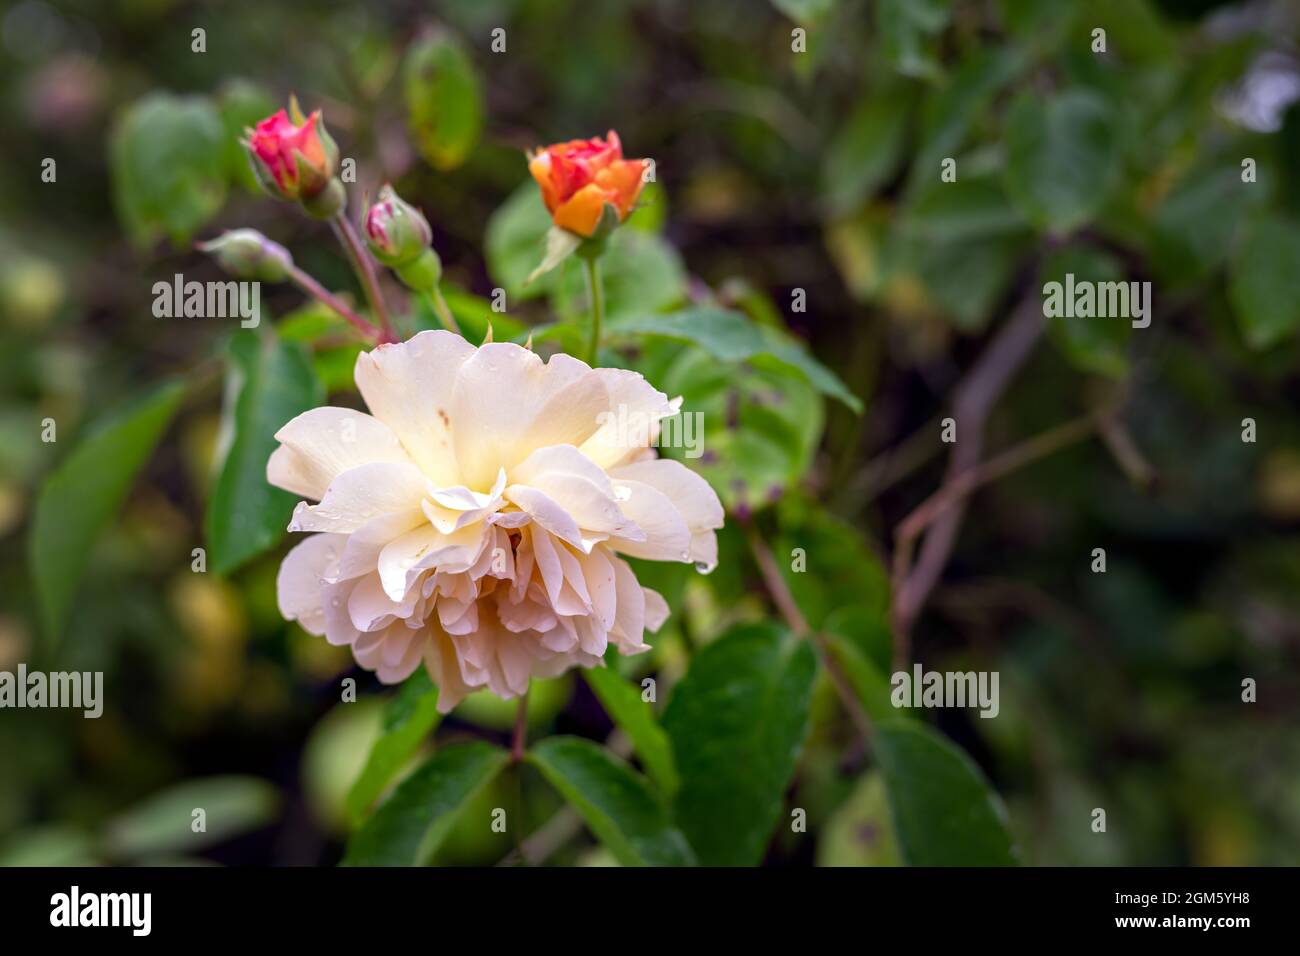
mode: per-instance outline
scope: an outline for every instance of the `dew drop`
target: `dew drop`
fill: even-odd
[[[706,575],[710,574],[714,569],[716,565],[709,564],[702,561],[697,561],[694,566],[696,571],[701,574]]]

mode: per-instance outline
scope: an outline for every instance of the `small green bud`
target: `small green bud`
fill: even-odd
[[[224,271],[238,279],[263,281],[273,283],[287,280],[294,262],[287,249],[269,239],[256,230],[244,228],[225,232],[214,240],[196,245],[199,250],[214,256]]]

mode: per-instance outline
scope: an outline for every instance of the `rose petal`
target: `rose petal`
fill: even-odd
[[[450,486],[462,483],[461,471],[457,464],[454,439],[459,423],[452,411],[452,391],[460,369],[477,351],[460,336],[446,331],[422,331],[404,343],[382,345],[358,357],[355,369],[356,384],[373,415],[393,430],[410,456],[435,486]]]
[[[335,564],[346,542],[345,536],[329,534],[316,534],[303,539],[285,556],[277,575],[277,601],[281,615],[288,620],[295,620],[309,633],[321,637],[325,632],[325,617],[322,605],[322,590],[325,577],[331,565]]]
[[[342,472],[372,462],[411,462],[397,437],[386,425],[369,415],[346,408],[322,407],[305,412],[293,419],[276,433],[275,438],[282,443],[268,461],[267,478],[269,483],[309,498],[321,499],[330,483]]]
[[[409,463],[374,463],[360,466],[342,473],[330,484],[318,505],[298,504],[288,530],[295,531],[326,531],[345,533],[357,531],[373,519],[419,509],[425,492],[425,480],[419,468]]]

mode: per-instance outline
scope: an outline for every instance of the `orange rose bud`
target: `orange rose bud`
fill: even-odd
[[[606,139],[594,138],[555,144],[529,154],[529,171],[540,186],[543,199],[555,225],[579,236],[590,239],[600,226],[607,205],[613,208],[620,223],[630,214],[643,186],[643,175],[649,160],[625,160],[617,133],[611,130]]]

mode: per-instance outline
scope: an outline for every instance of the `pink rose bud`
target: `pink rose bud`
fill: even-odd
[[[393,269],[401,280],[409,287],[418,291],[431,292],[440,283],[442,272],[441,260],[431,247],[432,231],[427,221],[420,211],[400,198],[391,185],[385,184],[380,191],[378,200],[370,207],[365,218],[364,227],[369,248],[377,260]]]
[[[291,98],[289,114],[283,109],[259,122],[255,128],[246,130],[245,146],[248,151],[253,170],[262,186],[274,197],[291,201],[309,201],[321,194],[333,181],[338,164],[338,147],[325,129],[320,110],[315,111],[308,117],[303,116],[295,99]]]
[[[398,266],[408,263],[422,254],[432,243],[432,231],[427,221],[420,211],[400,198],[391,185],[386,184],[381,188],[378,199],[368,210],[364,225],[370,247],[377,260],[388,266]]]

